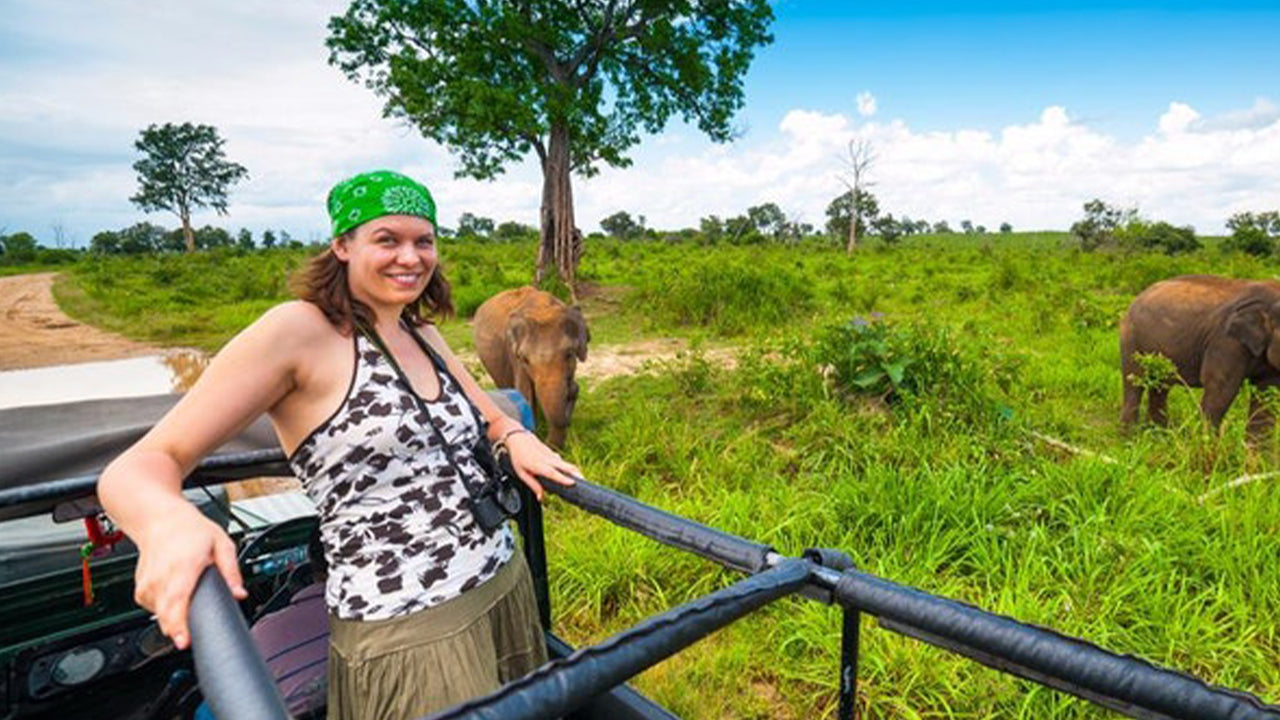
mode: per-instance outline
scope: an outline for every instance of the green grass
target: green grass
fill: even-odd
[[[1280,573],[1274,561],[1280,538],[1280,480],[1261,480],[1198,500],[1242,474],[1275,470],[1280,446],[1245,450],[1242,397],[1217,437],[1202,428],[1192,391],[1174,390],[1170,400],[1171,429],[1121,434],[1117,320],[1133,296],[1153,281],[1195,271],[1254,278],[1277,275],[1269,261],[1207,249],[1185,256],[1077,252],[1059,232],[1008,236],[924,236],[890,249],[871,244],[852,257],[823,246],[706,247],[652,242],[590,242],[580,270],[594,345],[668,336],[739,349],[738,363],[730,370],[695,351],[648,374],[584,383],[567,453],[591,478],[656,505],[795,554],[814,545],[845,549],[865,571],[1191,672],[1209,681],[1280,699]],[[840,613],[815,603],[789,598],[745,619],[640,676],[640,689],[685,717],[806,718],[830,714],[836,700]],[[281,279],[302,255],[281,253],[252,256],[80,263],[58,288],[60,302],[77,316],[152,342],[216,347],[263,308],[283,298]],[[547,512],[556,629],[576,644],[602,639],[650,614],[732,582],[733,574],[606,524],[558,501]],[[1109,718],[1105,711],[873,626],[864,622],[860,690],[866,718]],[[528,282],[534,244],[443,246],[443,258],[464,316],[493,292]],[[470,343],[463,321],[442,328],[455,347]],[[892,387],[866,383],[868,367],[895,376]],[[884,331],[884,338],[852,330],[855,316]],[[1066,452],[1036,433],[1088,451]]]

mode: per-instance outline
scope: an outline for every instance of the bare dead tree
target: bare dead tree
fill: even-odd
[[[850,217],[846,252],[852,255],[857,245],[857,228],[861,213],[858,204],[860,191],[874,184],[866,178],[871,167],[877,158],[870,140],[853,137],[848,144],[848,158],[841,158],[846,170],[837,176],[850,192]]]
[[[56,222],[49,226],[54,237],[54,247],[60,249],[66,247],[69,235],[64,225],[60,222]]]

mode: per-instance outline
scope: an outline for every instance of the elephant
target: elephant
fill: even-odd
[[[1224,278],[1210,275],[1188,275],[1154,283],[1134,299],[1119,326],[1124,395],[1121,423],[1127,429],[1137,421],[1143,390],[1130,377],[1138,371],[1136,353],[1159,353],[1172,360],[1182,383],[1204,389],[1200,405],[1203,416],[1216,430],[1246,379],[1258,389],[1280,384],[1280,282]],[[1260,439],[1274,424],[1274,418],[1255,395],[1249,411],[1248,432],[1250,440]],[[1169,387],[1147,389],[1149,420],[1167,426],[1166,404]]]
[[[546,443],[557,449],[563,447],[578,394],[578,387],[575,377],[577,363],[586,360],[590,333],[579,307],[566,305],[549,293],[528,286],[501,292],[485,301],[474,314],[473,331],[476,350],[490,376],[499,387],[515,387],[531,405],[541,411],[549,429]]]

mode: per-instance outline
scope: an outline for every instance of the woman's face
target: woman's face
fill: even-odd
[[[434,228],[426,218],[404,215],[388,215],[367,222],[357,227],[349,240],[335,239],[332,245],[335,255],[348,266],[348,282],[353,296],[373,308],[397,309],[414,301],[422,294],[438,264]]]

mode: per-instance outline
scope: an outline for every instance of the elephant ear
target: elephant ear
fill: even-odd
[[[1266,350],[1271,328],[1269,319],[1263,309],[1262,302],[1248,301],[1241,303],[1230,312],[1227,319],[1226,328],[1227,335],[1238,341],[1246,347],[1253,356],[1261,356]]]
[[[506,333],[507,343],[514,355],[520,354],[527,339],[529,334],[529,329],[528,322],[522,313],[514,313],[508,319]]]
[[[566,313],[566,333],[575,340],[575,351],[579,361],[585,361],[587,357],[587,350],[590,339],[590,333],[579,307],[575,305],[569,308]]]

